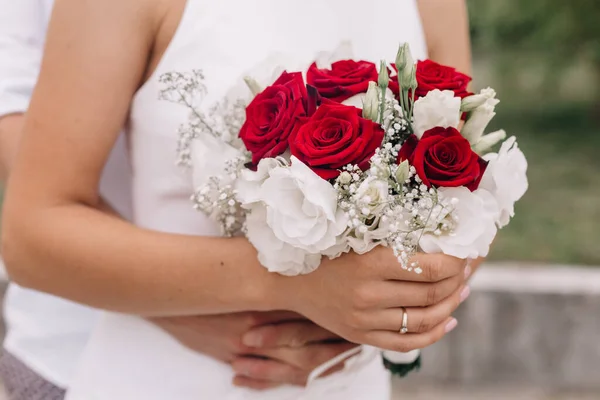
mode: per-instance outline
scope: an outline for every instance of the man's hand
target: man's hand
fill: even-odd
[[[344,340],[297,314],[289,312],[249,312],[214,316],[206,316],[155,318],[150,320],[173,336],[183,345],[193,350],[231,364],[236,374],[233,384],[260,390],[274,387],[285,384],[296,385],[305,385],[309,374],[313,369],[332,358],[356,346]],[[334,367],[329,373],[339,369]]]

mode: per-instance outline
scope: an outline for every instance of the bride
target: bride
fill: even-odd
[[[362,256],[351,254],[326,262],[313,274],[291,278],[271,274],[258,264],[255,250],[244,238],[216,238],[217,228],[193,208],[188,199],[192,189],[189,177],[175,166],[178,126],[186,117],[184,108],[158,101],[159,77],[163,72],[203,69],[208,93],[205,106],[220,98],[246,71],[277,51],[311,62],[316,53],[333,49],[342,41],[351,40],[357,58],[375,61],[384,56],[392,60],[399,42],[408,41],[416,58],[429,57],[468,72],[469,57],[464,0],[375,0],[369,3],[345,0],[147,0],[115,0],[93,1],[57,0],[39,84],[31,104],[21,148],[8,191],[2,252],[12,278],[19,284],[109,311],[96,328],[67,399],[77,400],[255,399],[388,399],[390,381],[373,349],[366,347],[361,354],[347,362],[344,371],[311,382],[307,388],[284,386],[262,392],[232,386],[232,367],[185,348],[145,318],[229,313],[250,310],[289,310],[305,316],[351,342],[404,352],[433,344],[457,325],[450,315],[459,304],[464,287],[465,262],[445,255],[416,255],[425,273],[419,276],[400,269],[390,250],[380,248]],[[98,194],[98,180],[107,156],[124,124],[127,132],[134,178],[134,226],[114,216]],[[410,314],[408,335],[400,335],[402,307]]]

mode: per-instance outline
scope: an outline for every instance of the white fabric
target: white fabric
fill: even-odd
[[[194,209],[189,199],[192,189],[191,178],[176,165],[177,127],[185,121],[188,113],[185,108],[157,100],[159,89],[158,77],[164,72],[202,69],[206,77],[207,94],[203,108],[221,98],[235,81],[274,52],[292,53],[309,64],[318,51],[332,51],[345,38],[352,41],[356,57],[376,61],[383,57],[393,61],[400,41],[409,41],[416,58],[426,57],[426,48],[415,0],[375,0],[370,2],[345,0],[218,0],[189,0],[177,33],[154,74],[136,95],[132,105],[129,126],[130,154],[134,171],[134,223],[146,228],[183,234],[213,235],[218,233],[218,228]],[[357,357],[347,363],[348,370],[323,379],[317,379],[308,391],[300,388],[287,387],[261,392],[232,387],[231,382],[233,375],[229,366],[185,349],[158,328],[140,318],[107,313],[101,319],[95,330],[81,365],[77,378],[68,395],[68,400],[168,400],[214,399],[218,400],[255,399],[265,400],[308,399],[360,399],[381,400],[389,398],[389,378],[376,351],[367,348]]]
[[[7,333],[4,344],[5,349],[51,383],[63,388],[68,387],[75,368],[91,334],[99,313],[95,310],[52,296],[23,288],[11,283],[5,297],[4,312],[7,328]],[[30,97],[37,80],[47,24],[52,8],[52,0],[0,0],[0,117],[13,113],[21,113],[27,110]],[[101,182],[101,193],[125,217],[131,216],[130,176],[124,137],[121,137],[111,155]]]

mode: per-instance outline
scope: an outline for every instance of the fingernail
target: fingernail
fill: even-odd
[[[471,269],[470,263],[468,263],[464,270],[464,275],[465,279],[468,279],[470,276],[472,272],[472,267]]]
[[[469,296],[471,292],[470,287],[468,286],[466,286],[462,291],[460,295],[460,303],[464,302]]]
[[[448,333],[455,329],[458,323],[456,319],[453,318],[446,326],[445,328],[445,332]]]
[[[256,332],[248,332],[243,336],[242,341],[245,346],[252,347],[261,347],[263,344],[263,338],[261,334]]]

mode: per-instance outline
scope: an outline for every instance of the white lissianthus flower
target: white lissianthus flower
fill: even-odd
[[[379,245],[384,244],[390,233],[390,228],[388,223],[382,221],[381,217],[376,217],[369,223],[363,225],[365,231],[358,229],[354,230],[352,235],[348,235],[347,241],[351,249],[358,254],[364,254],[369,252]]]
[[[524,195],[528,188],[528,182],[526,173],[528,165],[525,156],[518,147],[515,137],[511,137],[503,143],[499,152],[486,154],[483,158],[489,162],[480,184],[480,188],[487,190],[494,196],[498,204],[500,212],[497,219],[497,223],[499,228],[506,226],[514,215],[514,204]]]
[[[267,222],[268,216],[268,208],[261,204],[252,206],[246,220],[247,230],[247,238],[258,252],[258,261],[271,272],[275,272],[287,276],[295,276],[312,272],[319,266],[322,257],[321,254],[312,254],[303,249],[291,245],[277,238]]]
[[[462,99],[461,107],[461,111],[466,112],[470,112],[474,110],[485,103],[490,99],[496,98],[496,93],[494,89],[487,87],[489,88],[481,89],[480,93],[471,95],[466,97]]]
[[[452,199],[453,209],[448,209],[448,221],[452,228],[451,232],[439,235],[434,232],[425,232],[418,243],[425,253],[442,253],[463,259],[483,257],[487,256],[491,244],[497,232],[496,221],[498,213],[498,206],[494,196],[486,190],[481,189],[471,192],[467,187],[458,187],[454,188],[442,188],[438,189],[439,196]]]
[[[451,127],[457,128],[460,121],[460,115],[461,99],[454,96],[454,92],[446,90],[442,91],[436,89],[429,92],[426,96],[419,99],[414,103],[414,133],[420,139],[426,131],[436,127],[446,128]]]
[[[311,272],[318,266],[317,257],[331,248],[339,245],[338,238],[347,228],[347,219],[344,212],[337,207],[337,193],[331,185],[317,175],[293,155],[289,166],[278,160],[266,159],[261,161],[256,172],[245,171],[237,183],[238,197],[244,207],[249,208],[250,212],[246,223],[247,237],[259,251],[261,263],[270,270],[287,275],[305,274]]]
[[[506,139],[507,134],[503,129],[482,136],[478,142],[472,145],[472,150],[476,153],[480,155],[485,153],[498,143]]]
[[[473,145],[477,144],[481,139],[486,128],[495,115],[495,106],[499,103],[498,99],[492,97],[487,99],[486,101],[471,112],[460,133]]]

